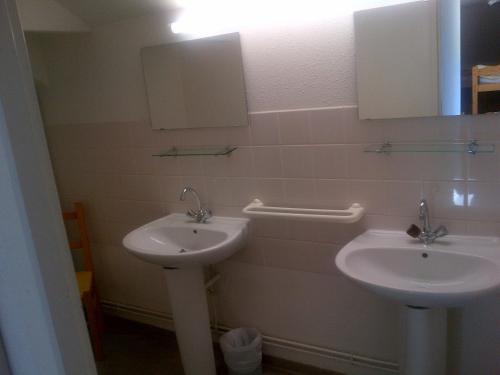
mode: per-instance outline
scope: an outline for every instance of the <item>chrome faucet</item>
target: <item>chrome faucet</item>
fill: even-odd
[[[440,225],[433,231],[430,221],[430,216],[427,201],[424,199],[422,199],[419,204],[418,209],[418,217],[422,224],[422,229],[413,223],[407,231],[407,234],[414,238],[418,239],[427,245],[433,243],[436,239],[448,235],[448,230],[444,225]]]
[[[196,201],[197,205],[197,210],[189,209],[186,214],[188,217],[193,218],[196,222],[201,223],[205,223],[212,215],[212,211],[207,208],[202,207],[200,199],[198,194],[195,189],[187,185],[182,191],[180,197],[180,201],[185,201],[186,193],[191,193],[194,197]]]
[[[419,204],[418,208],[419,210],[418,217],[422,224],[422,233],[427,233],[431,231],[429,212],[427,203],[425,199],[422,199]]]

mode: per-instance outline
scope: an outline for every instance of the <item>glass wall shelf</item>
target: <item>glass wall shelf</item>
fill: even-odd
[[[234,146],[215,146],[211,147],[201,148],[203,147],[195,148],[181,148],[173,147],[167,151],[159,154],[155,154],[152,156],[159,157],[171,157],[194,156],[218,156],[229,155],[238,148]]]
[[[387,142],[380,144],[368,145],[363,152],[386,154],[395,153],[412,153],[410,152],[419,153],[466,153],[474,155],[480,153],[495,153],[495,144],[482,144],[475,140],[468,142],[452,142],[448,143],[444,142],[433,142],[411,143],[395,143]]]

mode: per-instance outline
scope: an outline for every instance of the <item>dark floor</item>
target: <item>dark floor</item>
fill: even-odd
[[[99,375],[184,375],[174,333],[157,328],[106,315],[106,331],[104,339],[105,359],[97,363]],[[292,366],[288,363],[270,358],[264,358],[264,375],[304,375],[333,374],[329,372],[313,369],[300,365]],[[216,346],[215,350],[218,374],[227,375],[227,370],[224,364],[220,351]]]

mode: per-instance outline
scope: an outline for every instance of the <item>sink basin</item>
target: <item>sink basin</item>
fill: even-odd
[[[369,231],[354,239],[339,252],[336,258],[336,265],[347,277],[378,294],[412,306],[435,307],[447,307],[464,305],[472,298],[498,291],[500,287],[500,243],[499,238],[466,236],[447,236],[427,246],[409,237],[404,232],[382,231]]]
[[[197,223],[190,218],[183,214],[171,214],[140,227],[127,234],[123,241],[124,246],[134,255],[147,262],[156,264],[166,267],[175,267],[212,264],[222,261],[240,249],[243,245],[246,237],[248,220],[243,218],[213,217],[206,223]]]
[[[248,218],[211,217],[206,223],[198,223],[184,214],[171,214],[136,229],[126,235],[122,242],[128,251],[144,261],[162,266],[164,270],[174,323],[185,375],[216,375],[215,357],[213,351],[212,336],[206,292],[206,282],[203,267],[205,265],[217,263],[227,258],[243,247],[247,234]],[[212,280],[217,281],[217,274]]]

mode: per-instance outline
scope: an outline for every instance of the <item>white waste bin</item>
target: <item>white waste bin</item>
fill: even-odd
[[[225,333],[220,339],[220,344],[224,357],[224,359],[229,369],[229,375],[262,375],[262,336],[255,328],[237,328]]]

